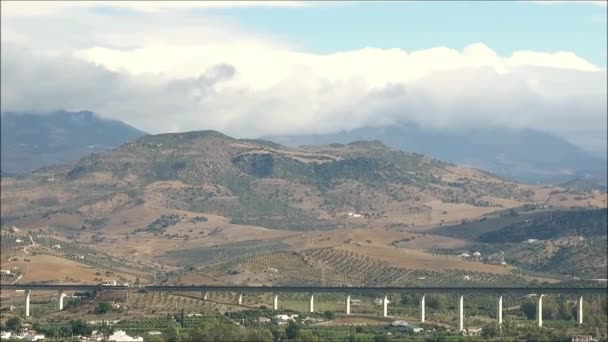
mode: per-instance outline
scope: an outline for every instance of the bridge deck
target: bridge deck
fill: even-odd
[[[0,290],[57,290],[90,291],[102,289],[115,291],[131,289],[140,289],[158,292],[249,292],[267,293],[280,292],[315,292],[338,293],[461,293],[489,293],[546,294],[559,293],[564,294],[568,293],[585,294],[604,294],[608,293],[608,287],[329,287],[269,286],[214,285],[187,285],[165,286],[148,286],[136,287],[66,284],[20,284],[10,285],[0,285]]]

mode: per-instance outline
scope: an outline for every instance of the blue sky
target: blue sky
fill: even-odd
[[[322,53],[351,50],[366,47],[389,48],[399,48],[409,51],[441,46],[460,49],[471,43],[480,42],[492,47],[499,55],[508,55],[517,50],[530,50],[550,52],[571,51],[596,65],[606,66],[606,25],[607,7],[586,3],[571,3],[543,4],[509,1],[473,2],[440,1],[422,2],[367,2],[354,3],[343,2],[322,4],[302,8],[278,7],[255,7],[196,9],[206,15],[211,14],[249,28],[277,36],[307,51]]]
[[[605,155],[607,137],[606,4],[497,1],[487,2],[321,2],[313,3],[261,2],[99,1],[35,2],[2,2],[2,111],[91,110],[110,118],[119,119],[151,133],[172,132],[197,129],[215,129],[236,136],[257,136],[296,133],[323,133],[374,125],[408,122],[441,129],[470,128],[485,124],[542,130],[557,135],[590,151]]]

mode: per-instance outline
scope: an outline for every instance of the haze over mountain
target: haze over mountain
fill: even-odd
[[[1,170],[3,175],[10,174],[29,172],[42,167],[76,161],[88,153],[103,151],[116,147],[130,140],[147,134],[120,121],[104,119],[89,111],[72,112],[58,111],[51,113],[21,113],[7,112],[1,114]]]
[[[438,159],[485,170],[522,182],[533,183],[558,183],[578,178],[606,179],[606,160],[603,160],[557,136],[537,130],[529,129],[517,130],[502,126],[480,126],[474,129],[448,130],[436,130],[422,127],[415,124],[403,124],[381,127],[365,127],[333,134],[299,135],[270,136],[263,138],[290,146],[296,146],[312,144],[345,143],[360,140],[379,140],[391,147],[405,151],[425,154]]]

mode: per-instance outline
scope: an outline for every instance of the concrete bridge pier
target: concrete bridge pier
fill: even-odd
[[[583,296],[581,295],[578,300],[577,307],[577,320],[579,325],[582,325],[583,323]]]
[[[464,303],[463,295],[461,295],[459,299],[459,330],[460,332],[464,331],[464,307],[463,303]]]
[[[25,317],[29,317],[30,315],[30,304],[31,290],[25,290],[26,297],[25,298]]]
[[[352,295],[348,294],[346,300],[346,307],[345,312],[346,310],[346,315],[350,315],[351,313],[351,296]]]
[[[243,304],[243,294],[242,291],[239,295],[238,300],[238,304],[241,305]]]
[[[537,300],[537,318],[538,326],[541,327],[542,327],[543,320],[542,313],[543,315],[542,308],[542,299],[544,295],[543,294],[539,294]]]
[[[309,306],[309,312],[312,313],[314,312],[314,293],[310,293]]]
[[[499,327],[502,325],[503,319],[503,297],[501,294],[498,299],[497,306],[497,319]]]
[[[425,321],[425,295],[423,294],[420,301],[421,319],[421,323],[424,323]]]
[[[203,300],[206,300],[204,301],[208,300],[208,292],[203,292]]]
[[[385,294],[382,301],[383,309],[383,316],[386,317],[388,316],[388,298],[387,294]]]
[[[61,289],[59,292],[58,304],[58,308],[60,311],[64,309],[64,303],[63,301],[66,296],[66,295]]]

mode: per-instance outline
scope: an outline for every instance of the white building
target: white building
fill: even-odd
[[[9,270],[0,270],[0,274],[6,275],[10,275],[11,273],[11,271]]]
[[[466,253],[463,253],[458,256],[465,258],[471,257],[470,256],[470,254]]]
[[[407,326],[408,324],[408,323],[402,320],[397,320],[393,322],[392,321],[391,326]]]
[[[126,332],[121,330],[116,330],[113,334],[109,336],[108,341],[115,342],[142,342],[145,340],[141,337],[137,337],[139,336],[132,337],[126,334]]]
[[[0,334],[0,340],[10,339],[12,335],[12,332],[8,331],[1,331]]]
[[[34,332],[27,332],[21,339],[24,341],[41,341],[45,339],[45,335]]]
[[[473,256],[476,257],[481,257],[481,253],[477,251],[473,253]]]
[[[270,319],[266,317],[259,317],[257,321],[259,322],[257,323],[263,324],[267,324],[271,322],[271,319]]]
[[[412,333],[420,333],[424,331],[425,330],[421,327],[415,325],[409,324],[406,325],[406,330],[407,330]]]
[[[482,328],[477,327],[475,328],[468,328],[467,330],[467,334],[470,336],[480,336],[482,332]]]
[[[273,316],[275,320],[281,322],[293,321],[294,320],[299,316],[294,314],[295,315],[280,314],[280,315]]]
[[[376,298],[374,301],[375,304],[378,305],[383,305],[383,299],[381,298]],[[387,304],[390,304],[391,302],[391,301],[387,299]]]

